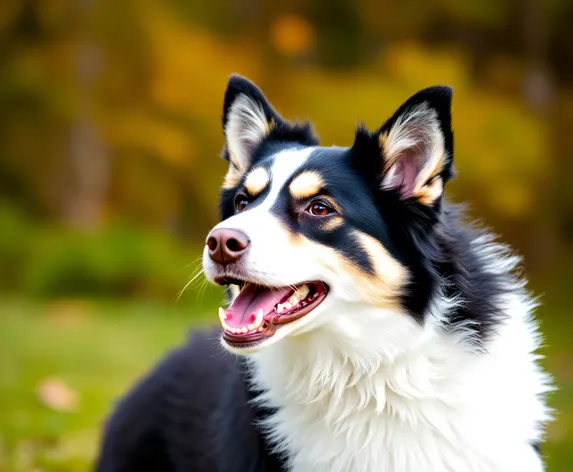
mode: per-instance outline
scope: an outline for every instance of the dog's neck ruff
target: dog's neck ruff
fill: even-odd
[[[517,293],[499,301],[508,317],[482,350],[468,340],[464,331],[445,333],[440,320],[457,302],[443,298],[434,305],[423,327],[402,313],[366,308],[350,311],[348,306],[340,305],[329,315],[334,321],[311,332],[290,337],[250,357],[254,386],[263,392],[258,399],[261,404],[278,410],[263,426],[269,439],[286,458],[293,472],[345,472],[349,471],[374,472],[477,472],[542,471],[543,466],[532,445],[542,439],[542,426],[550,417],[542,397],[550,388],[550,380],[536,365],[538,342],[536,328],[530,316],[533,305],[525,293]]]

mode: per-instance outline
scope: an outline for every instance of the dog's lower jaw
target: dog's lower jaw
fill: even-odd
[[[293,471],[338,472],[351,470],[417,472],[421,471],[492,472],[540,472],[544,467],[531,445],[541,439],[543,426],[549,419],[549,413],[543,401],[543,394],[550,389],[549,380],[536,364],[534,353],[537,343],[529,316],[528,300],[516,297],[508,302],[509,320],[489,342],[487,352],[478,352],[460,338],[443,333],[430,319],[423,328],[401,313],[382,317],[386,322],[363,329],[356,325],[352,335],[337,337],[346,322],[345,334],[357,319],[355,315],[339,316],[340,327],[318,329],[304,335],[285,339],[250,357],[254,384],[263,391],[258,402],[278,410],[265,424],[268,436],[277,449],[287,453]],[[372,351],[372,346],[379,346],[379,352]]]

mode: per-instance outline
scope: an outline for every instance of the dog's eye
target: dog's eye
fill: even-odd
[[[330,214],[335,212],[335,210],[325,202],[321,201],[313,201],[307,209],[307,212],[315,216],[326,216]]]
[[[235,199],[235,207],[238,212],[243,211],[245,208],[250,202],[250,201],[247,196],[240,194]]]

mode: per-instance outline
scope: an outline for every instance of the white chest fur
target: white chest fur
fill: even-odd
[[[498,330],[499,335],[488,344],[486,352],[478,352],[458,336],[442,334],[436,323],[429,323],[422,329],[403,314],[377,317],[379,323],[374,322],[375,314],[334,315],[337,321],[310,333],[286,339],[251,357],[254,383],[265,390],[259,401],[280,410],[265,424],[270,439],[289,457],[291,470],[295,472],[425,472],[538,472],[544,469],[531,444],[541,439],[543,426],[550,417],[542,397],[550,388],[548,378],[536,365],[537,340],[526,301],[517,298],[508,304],[508,322]],[[365,317],[373,317],[368,324],[364,324]],[[367,331],[358,329],[360,325],[369,327]]]

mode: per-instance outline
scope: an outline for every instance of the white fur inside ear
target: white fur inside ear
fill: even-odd
[[[436,112],[424,103],[398,118],[390,130],[380,136],[380,144],[386,163],[386,170],[381,186],[386,189],[400,187],[405,197],[414,196],[425,198],[424,189],[429,180],[440,172],[444,163],[445,157],[444,139],[441,132]],[[432,188],[432,197],[437,199],[436,191],[435,184]]]
[[[257,103],[245,95],[241,95],[232,103],[228,119],[225,129],[225,134],[231,163],[238,171],[244,171],[249,165],[254,151],[256,147],[264,138],[267,134],[269,129],[269,124],[263,108]]]

